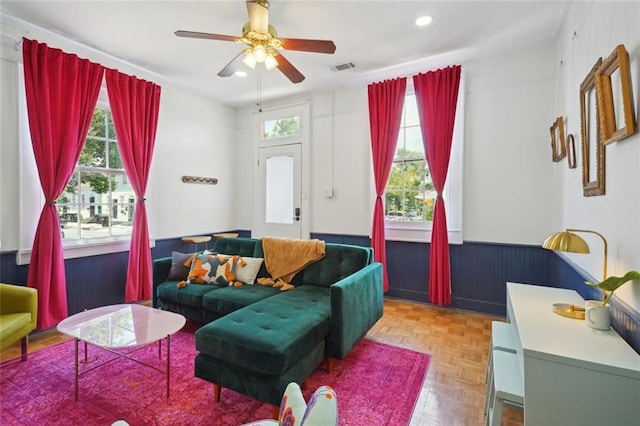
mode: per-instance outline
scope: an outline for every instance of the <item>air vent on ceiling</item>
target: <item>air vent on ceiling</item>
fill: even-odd
[[[331,70],[336,72],[339,71],[343,71],[355,68],[356,67],[355,63],[351,62],[347,62],[345,63],[336,65],[331,67]]]

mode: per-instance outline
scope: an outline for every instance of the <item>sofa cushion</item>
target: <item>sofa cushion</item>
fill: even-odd
[[[255,281],[259,271],[263,264],[263,258],[245,257],[241,257],[236,264],[236,279],[242,283],[252,285]]]
[[[302,286],[295,289],[272,296],[222,317],[200,328],[196,333],[196,350],[212,357],[248,370],[263,374],[278,375],[284,372],[307,352],[309,348],[314,347],[327,336],[330,328],[330,304],[329,289],[315,286]]]
[[[168,281],[158,285],[156,290],[158,299],[166,300],[183,305],[194,307],[203,307],[203,296],[209,292],[220,288],[220,284],[194,285],[188,285],[182,288],[177,288],[178,281]]]
[[[282,293],[279,289],[260,285],[248,285],[239,287],[224,287],[214,292],[210,292],[204,295],[203,300],[203,308],[214,311],[224,315],[237,310],[271,296]]]
[[[308,265],[303,272],[303,284],[327,287],[352,274],[362,269],[371,262],[370,253],[370,249],[365,247],[352,245],[326,243],[325,247],[326,253],[324,258],[317,262]]]
[[[193,257],[190,262],[190,270],[187,276],[186,284],[208,284],[216,282],[216,278],[218,277],[219,269],[221,262],[217,255],[205,253],[199,254]]]
[[[171,267],[169,273],[167,277],[167,281],[177,281],[186,280],[188,274],[190,270],[190,264],[186,262],[188,262],[191,257],[194,253],[184,253],[172,251]]]
[[[215,251],[218,253],[232,255],[237,255],[245,257],[252,257],[254,254],[256,245],[259,240],[250,238],[216,238]]]

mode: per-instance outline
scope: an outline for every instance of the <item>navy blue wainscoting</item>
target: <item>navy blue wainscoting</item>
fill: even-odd
[[[450,254],[452,294],[452,303],[449,307],[500,316],[506,316],[506,281],[532,284],[549,285],[549,260],[552,253],[537,246],[472,242],[466,242],[461,245],[450,245]],[[387,257],[390,288],[385,295],[424,303],[428,302],[429,252],[430,244],[387,241]]]
[[[586,285],[584,281],[593,281],[593,278],[575,268],[560,256],[554,254],[551,263],[551,275],[550,282],[556,287],[573,289],[577,291],[584,299],[601,300],[602,296],[600,290]],[[610,302],[610,307],[612,326],[634,350],[640,354],[640,313],[618,298],[614,295]]]
[[[452,245],[450,249],[452,292],[452,308],[500,316],[506,316],[506,285],[508,281],[573,289],[586,299],[601,299],[600,292],[583,283],[590,278],[575,268],[562,257],[538,246],[476,242],[466,242],[461,245]],[[117,253],[66,260],[67,292],[69,315],[94,307],[124,302],[124,292],[128,259],[128,252]],[[387,241],[387,269],[390,287],[385,296],[428,304],[429,244],[394,241]],[[640,313],[614,297],[611,303],[612,323],[617,332],[640,354]],[[0,281],[26,285],[28,265],[16,265],[16,251],[0,253]],[[157,240],[151,258],[170,257],[172,251],[189,252],[193,247],[182,242],[180,237]],[[351,244],[370,247],[370,240],[367,236],[314,233],[310,237],[333,243]],[[237,232],[244,237],[250,236],[250,230],[226,231]]]

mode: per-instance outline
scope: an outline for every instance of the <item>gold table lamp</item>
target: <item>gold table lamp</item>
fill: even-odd
[[[603,243],[604,256],[603,269],[603,280],[607,278],[608,248],[608,243],[603,235],[595,231],[580,229],[567,228],[564,232],[555,233],[549,236],[543,243],[542,247],[546,249],[557,251],[576,253],[590,253],[589,247],[585,240],[579,236],[574,232],[595,234],[602,239]]]

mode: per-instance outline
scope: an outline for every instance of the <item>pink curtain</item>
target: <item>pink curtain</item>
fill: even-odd
[[[27,286],[38,289],[38,329],[49,328],[67,317],[66,279],[59,218],[55,202],[62,193],[73,172],[82,150],[93,115],[104,71],[102,66],[66,53],[58,49],[49,48],[46,44],[24,38],[23,43],[23,53],[25,86],[29,125],[35,159],[44,196],[46,201],[40,216],[34,239],[27,281]]]
[[[451,304],[450,266],[446,214],[442,194],[447,175],[451,149],[461,71],[461,66],[453,66],[447,68],[416,75],[413,78],[425,151],[434,186],[437,194],[434,210],[434,217],[430,250],[429,295],[430,302],[440,305]]]
[[[133,228],[130,247],[125,295],[125,302],[132,302],[151,299],[152,273],[152,266],[147,215],[144,196],[146,191],[156,135],[161,87],[155,84],[108,69],[106,73],[107,88],[114,124],[118,146],[126,172],[137,199],[134,215]]]
[[[372,225],[372,246],[374,250],[374,260],[383,264],[383,292],[387,291],[389,286],[386,265],[386,247],[383,196],[393,161],[398,138],[406,87],[406,77],[370,84],[368,88],[369,114],[370,122],[371,144],[376,196]]]

